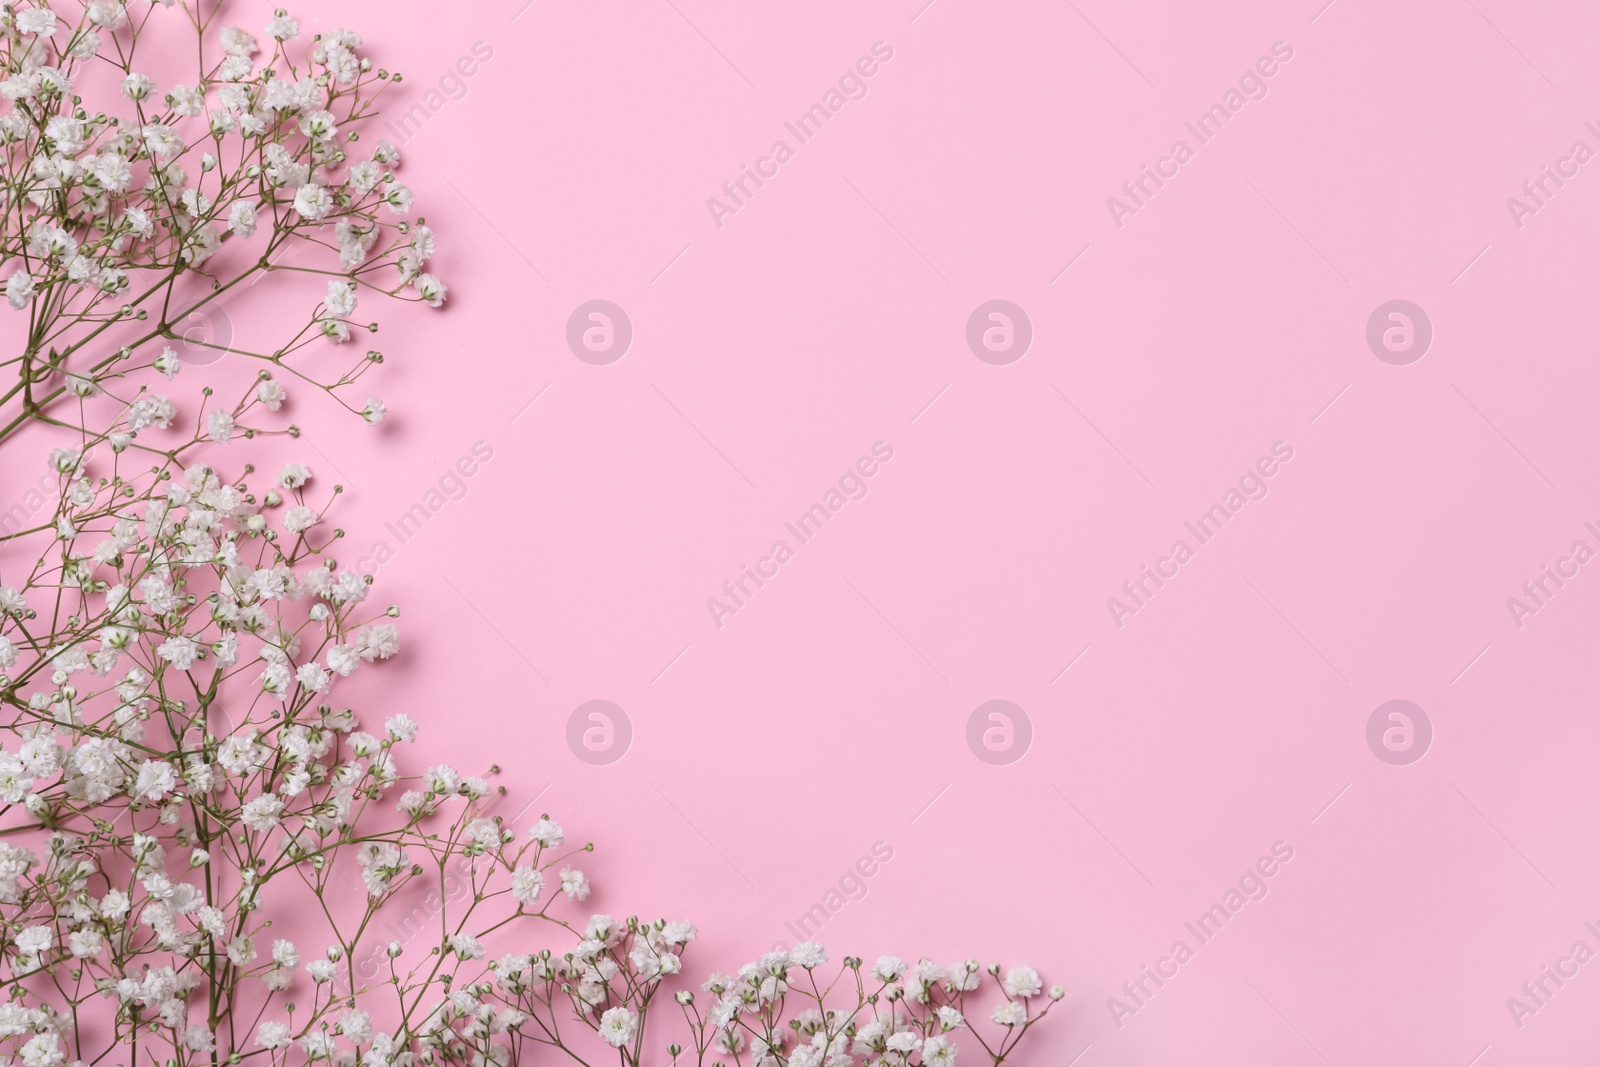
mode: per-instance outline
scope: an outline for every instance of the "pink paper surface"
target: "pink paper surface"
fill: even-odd
[[[1600,223],[1600,15],[1578,2],[983,3],[478,2],[431,8],[336,0],[306,13],[308,31],[356,26],[406,78],[387,114],[452,289],[448,314],[388,317],[379,390],[397,415],[381,434],[309,414],[308,459],[343,482],[347,551],[405,611],[407,654],[378,692],[425,724],[428,747],[471,770],[499,762],[513,812],[530,802],[596,843],[594,910],[691,917],[703,928],[688,969],[730,968],[807,929],[835,953],[978,956],[1037,965],[1068,997],[1024,1060],[1052,1064],[1579,1064],[1599,1054],[1600,962],[1573,959],[1576,942],[1600,951],[1595,625],[1600,553],[1593,284]],[[1208,941],[1188,928],[1243,881],[1242,904]],[[788,528],[817,503],[829,517],[806,541]],[[1218,503],[1228,516],[1204,541],[1190,527]],[[790,128],[816,104],[828,117],[803,140]]]

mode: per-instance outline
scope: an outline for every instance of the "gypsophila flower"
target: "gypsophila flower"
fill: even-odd
[[[907,970],[907,965],[904,960],[894,956],[885,955],[880,957],[872,970],[872,977],[877,981],[886,983],[898,980]]]
[[[587,898],[590,892],[590,885],[588,879],[581,871],[565,867],[560,871],[561,890],[570,900],[582,900]]]
[[[302,505],[297,505],[291,508],[284,514],[283,523],[284,529],[291,534],[300,534],[317,523],[318,517],[315,511],[309,507]]]
[[[419,296],[428,306],[438,308],[444,303],[447,293],[447,287],[436,277],[430,274],[424,273],[417,276],[413,284]]]
[[[602,1015],[599,1029],[601,1036],[605,1042],[615,1048],[620,1048],[626,1045],[632,1040],[637,1029],[637,1018],[632,1011],[624,1007],[615,1007],[607,1010]]]
[[[484,955],[483,945],[475,938],[469,935],[457,933],[450,936],[447,940],[448,948],[461,960],[478,959]]]
[[[993,1021],[1003,1026],[1012,1027],[1022,1024],[1026,1019],[1026,1010],[1023,1005],[1015,1001],[1007,1001],[996,1008],[993,1013]]]
[[[306,183],[298,188],[294,196],[293,203],[294,209],[303,217],[310,220],[324,219],[333,208],[333,198],[326,188],[313,183]]]
[[[277,479],[279,485],[289,489],[298,489],[306,485],[310,481],[311,473],[305,465],[297,463],[289,463],[282,468]]]
[[[39,6],[25,9],[16,15],[15,27],[18,32],[31,35],[52,36],[58,28],[58,22],[55,13],[48,7]]]
[[[685,986],[660,999],[699,936],[692,921],[576,914],[593,889],[560,823],[507,817],[501,768],[444,764],[419,724],[480,712],[470,691],[443,708],[381,665],[402,653],[398,608],[378,599],[370,574],[388,555],[331,557],[344,531],[329,529],[334,493],[285,451],[304,430],[287,419],[292,381],[296,416],[334,409],[381,424],[382,353],[325,345],[379,329],[379,305],[447,303],[436,236],[374,121],[398,77],[374,63],[354,30],[305,27],[286,9],[234,27],[188,0],[17,0],[0,6],[0,144],[8,157],[0,278],[19,339],[0,388],[0,445],[23,493],[0,530],[0,705],[9,710],[0,760],[0,960],[8,990],[0,1009],[0,1058],[30,1067],[133,1062],[185,1067],[256,1060],[272,1067],[509,1067],[537,1041],[580,1057],[568,1035],[580,1030],[618,1050],[620,1067],[640,1067],[655,1004],[678,1003],[695,1054],[773,1067],[954,1067],[956,1031],[987,1023],[964,999],[988,970],[881,959],[869,984],[855,956],[834,965],[815,942],[771,953],[706,983],[703,1003]],[[1024,967],[1011,969],[1001,1038],[988,1043],[994,1067],[1064,993]],[[303,954],[282,932],[328,949]]]
[[[804,942],[795,946],[790,953],[790,957],[793,963],[808,970],[821,966],[827,962],[827,955],[822,946],[814,942]]]
[[[521,904],[531,907],[536,905],[544,887],[545,877],[538,871],[526,866],[519,866],[513,872],[511,884],[512,895]]]
[[[258,223],[257,209],[255,203],[245,200],[234,201],[229,209],[228,226],[231,233],[240,238],[249,238],[255,233]]]
[[[298,21],[280,12],[267,25],[265,31],[269,36],[281,41],[291,39],[299,34],[299,25]]]
[[[1032,967],[1020,966],[1007,970],[1002,986],[1009,998],[1037,996],[1042,989],[1041,977]]]
[[[268,1049],[279,1049],[288,1047],[291,1042],[291,1031],[286,1024],[278,1022],[264,1022],[258,1027],[255,1041],[258,1046]]]

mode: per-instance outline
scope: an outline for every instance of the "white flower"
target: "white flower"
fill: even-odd
[[[220,443],[229,441],[232,437],[234,429],[234,421],[232,415],[227,411],[215,410],[207,414],[207,432],[210,439],[215,442]]]
[[[291,1042],[291,1032],[289,1026],[280,1022],[263,1022],[258,1028],[255,1041],[258,1046],[268,1049],[278,1049],[288,1047]]]
[[[188,636],[177,636],[166,639],[157,649],[157,655],[180,671],[188,670],[199,657],[200,645]]]
[[[433,275],[424,273],[418,276],[413,284],[420,297],[428,306],[436,308],[441,307],[445,300],[447,293],[447,286]]]
[[[145,99],[153,93],[157,87],[156,83],[150,78],[134,71],[121,80],[120,87],[122,95],[130,100],[137,101]]]
[[[226,55],[247,58],[258,51],[258,46],[253,36],[243,29],[238,27],[225,27],[221,32],[219,42]]]
[[[301,133],[314,141],[324,141],[333,139],[337,135],[338,129],[334,115],[330,112],[318,109],[302,116],[298,127]]]
[[[362,415],[365,421],[370,425],[375,425],[383,421],[387,413],[387,408],[383,401],[376,397],[368,396]]]
[[[15,616],[22,616],[28,609],[27,601],[22,593],[12,586],[0,586],[0,613]]]
[[[449,936],[448,945],[451,950],[461,961],[482,958],[485,950],[477,939],[464,933],[460,933]]]
[[[355,286],[347,281],[335,279],[328,282],[325,304],[326,312],[329,316],[344,319],[352,315],[357,305],[357,294]]]
[[[204,96],[201,90],[182,85],[175,85],[166,95],[166,100],[176,114],[185,117],[196,117],[204,110]]]
[[[369,662],[375,659],[387,659],[398,652],[399,645],[398,630],[393,624],[380,623],[363,627],[357,632],[355,643],[363,659]]]
[[[283,526],[289,533],[298,535],[308,529],[319,521],[316,512],[312,508],[302,505],[296,505],[288,510],[284,515]]]
[[[896,1032],[888,1037],[885,1042],[886,1048],[894,1052],[900,1053],[902,1057],[907,1056],[917,1051],[921,1044],[921,1040],[914,1031],[905,1030]]]
[[[513,873],[511,885],[512,896],[520,903],[530,907],[535,906],[544,888],[545,880],[543,874],[532,868],[525,866],[517,866]]]
[[[313,183],[307,183],[300,186],[296,192],[293,203],[294,209],[303,217],[309,220],[320,220],[330,212],[334,203],[332,195],[323,187]]]
[[[418,735],[418,726],[410,717],[404,714],[397,714],[385,719],[385,730],[389,737],[397,741],[408,742],[414,741]]]
[[[560,825],[547,817],[541,817],[539,823],[530,828],[529,835],[530,839],[537,841],[542,847],[549,848],[559,847],[564,841],[564,831]]]
[[[584,900],[590,895],[590,885],[586,876],[580,871],[574,869],[563,867],[560,874],[562,892],[571,900]]]
[[[28,306],[35,292],[35,282],[32,276],[24,269],[19,269],[8,277],[5,288],[7,299],[13,309],[18,310]]]
[[[391,183],[382,196],[383,202],[388,205],[395,214],[402,215],[409,214],[415,196],[406,186],[395,183]]]
[[[86,14],[91,23],[101,28],[113,30],[122,28],[127,21],[123,0],[90,0]]]
[[[977,960],[970,959],[949,965],[948,979],[957,991],[969,992],[977,989],[981,982],[981,967]]]
[[[143,128],[142,132],[144,145],[153,156],[160,160],[170,160],[181,154],[184,149],[184,143],[180,134],[170,126],[162,124],[153,124]]]
[[[127,417],[129,428],[135,431],[151,426],[161,429],[167,428],[178,413],[176,407],[165,395],[154,393],[146,393],[129,406]]]
[[[75,931],[68,935],[68,948],[73,956],[79,958],[89,958],[99,955],[104,946],[104,939],[102,934],[94,930],[84,929]]]
[[[52,36],[57,30],[57,17],[49,7],[39,6],[25,9],[17,14],[15,24],[18,31],[24,34],[44,36]]]
[[[1026,1021],[1026,1009],[1021,1003],[1014,1001],[1007,1001],[995,1008],[992,1017],[993,1021],[1003,1026],[1010,1027],[1019,1025]]]
[[[871,972],[873,978],[881,982],[887,983],[896,981],[907,972],[907,964],[903,959],[890,955],[882,955],[878,960]]]
[[[303,464],[292,462],[287,464],[281,469],[277,480],[279,485],[289,489],[299,489],[308,483],[311,477],[311,471]]]
[[[1021,966],[1008,969],[1003,982],[1003,987],[1009,998],[1038,996],[1042,989],[1041,979],[1036,970],[1027,966]]]
[[[299,34],[299,22],[285,14],[279,13],[265,26],[265,32],[270,36],[280,41],[291,39]]]
[[[61,1046],[60,1038],[55,1031],[46,1031],[33,1036],[21,1046],[19,1060],[23,1067],[59,1067],[66,1062],[66,1052]]]
[[[946,1036],[936,1035],[927,1039],[922,1044],[920,1060],[922,1067],[952,1067],[956,1059],[957,1049]]]
[[[350,1009],[339,1015],[338,1026],[340,1032],[352,1042],[365,1043],[372,1039],[373,1033],[370,1013],[356,1009]]]
[[[14,936],[14,944],[19,953],[30,956],[40,956],[51,948],[54,943],[54,933],[51,927],[42,925],[24,927]]]
[[[305,690],[314,693],[323,693],[329,689],[331,681],[329,673],[316,662],[302,664],[296,671],[296,679]]]
[[[168,346],[163,346],[162,350],[152,362],[153,366],[169,380],[174,379],[179,374],[182,364],[175,350]]]
[[[249,828],[258,832],[266,832],[277,826],[285,806],[283,801],[272,793],[267,793],[248,802],[241,810],[241,818]]]
[[[797,965],[809,970],[821,966],[827,962],[827,955],[825,949],[820,945],[814,942],[802,942],[794,947],[790,953],[791,960]]]
[[[615,1048],[622,1048],[632,1040],[637,1029],[638,1021],[636,1015],[626,1007],[614,1007],[605,1011],[600,1018],[599,1033],[605,1042]]]
[[[242,238],[248,238],[253,235],[257,227],[257,207],[252,201],[238,200],[233,203],[229,211],[228,228],[236,236]]]
[[[686,920],[669,921],[662,929],[661,936],[669,945],[683,945],[697,936],[697,929],[692,923]]]
[[[177,775],[172,765],[165,761],[144,760],[140,765],[140,769],[130,793],[137,799],[152,802],[158,801],[177,785]]]

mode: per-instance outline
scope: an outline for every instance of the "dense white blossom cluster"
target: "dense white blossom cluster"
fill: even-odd
[[[369,350],[331,382],[299,371],[294,358],[316,340],[344,343],[377,325],[354,320],[361,290],[439,307],[447,288],[426,266],[437,245],[430,227],[412,219],[413,193],[396,179],[399,151],[385,140],[363,149],[360,132],[382,92],[397,79],[360,54],[361,36],[347,29],[305,40],[295,19],[279,12],[258,35],[236,26],[214,26],[220,6],[113,0],[0,5],[0,92],[9,108],[0,118],[5,224],[0,239],[0,283],[11,308],[28,316],[27,341],[4,363],[16,369],[16,384],[0,397],[0,426],[14,428],[65,395],[91,399],[152,369],[170,379],[182,368],[174,343],[194,352],[231,352],[262,360],[327,390],[372,422],[383,418],[382,401],[344,402],[342,396],[380,356]],[[290,334],[256,346],[237,336],[227,308],[266,274],[325,276],[326,292]],[[146,60],[162,71],[191,52],[200,58],[187,81],[163,84],[139,67]],[[150,397],[138,417],[147,426],[171,420],[170,405]],[[233,430],[221,414],[209,430],[221,440]],[[227,329],[196,329],[223,320]],[[169,47],[188,36],[186,51]]]
[[[370,580],[337,566],[328,492],[305,463],[273,461],[265,478],[249,439],[300,432],[280,421],[294,391],[319,390],[373,424],[386,416],[382,400],[344,398],[382,356],[369,350],[334,378],[307,369],[374,324],[353,318],[366,294],[440,307],[447,287],[426,268],[436,243],[395,174],[399,152],[386,141],[358,151],[362,127],[394,76],[375,68],[350,30],[309,37],[286,11],[253,29],[225,23],[211,0],[8,0],[0,5],[0,272],[14,344],[0,351],[0,474],[45,461],[57,494],[0,516],[0,1022],[0,1055],[29,1067],[123,1064],[321,1063],[346,1067],[516,1064],[551,1049],[586,1065],[597,1049],[639,1067],[657,994],[673,985],[698,1057],[768,1067],[951,1067],[964,1034],[997,1066],[1061,996],[1030,969],[847,959],[824,986],[825,952],[809,943],[709,980],[704,1012],[680,975],[696,928],[687,921],[562,917],[593,892],[576,846],[547,815],[520,835],[495,810],[506,790],[445,764],[406,758],[419,726],[395,705],[367,721],[341,703],[350,686],[400,651],[399,610],[372,603]],[[171,385],[198,349],[259,360],[259,371],[225,403],[214,389]],[[190,333],[183,324],[245,297],[280,334],[265,345]],[[967,1014],[986,973],[995,980],[986,1038]],[[309,312],[285,312],[311,291]]]
[[[1039,974],[1031,967],[985,968],[970,958],[944,967],[925,957],[912,966],[899,957],[883,955],[868,969],[861,958],[846,957],[831,979],[817,973],[829,962],[825,949],[810,941],[786,951],[770,953],[740,968],[736,975],[713,974],[701,989],[714,999],[702,1014],[691,990],[675,994],[690,1022],[694,1047],[702,1064],[709,1054],[741,1062],[746,1055],[756,1067],[846,1067],[861,1062],[873,1067],[954,1067],[959,1034],[967,1032],[991,1064],[1004,1063],[1030,1029],[1065,995],[1061,986],[1044,991]],[[968,1015],[968,1000],[979,991],[987,973],[1004,996],[990,1014],[988,1035]]]

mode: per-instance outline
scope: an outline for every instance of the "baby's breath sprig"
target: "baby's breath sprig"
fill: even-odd
[[[0,279],[20,341],[0,354],[0,474],[25,468],[16,451],[46,441],[48,473],[0,516],[0,1054],[30,1067],[330,1064],[334,1067],[504,1067],[553,1051],[583,1067],[602,1055],[642,1067],[652,1009],[681,976],[692,923],[572,913],[592,892],[581,846],[546,814],[523,833],[505,821],[493,777],[408,758],[420,731],[406,711],[391,707],[373,732],[335,694],[400,651],[399,608],[373,601],[371,579],[338,565],[331,490],[294,460],[266,479],[251,461],[264,437],[300,435],[281,415],[292,391],[315,387],[370,424],[385,418],[384,402],[355,389],[383,357],[371,348],[329,376],[326,351],[378,328],[354,317],[366,293],[439,307],[447,289],[426,267],[436,243],[395,174],[400,154],[385,140],[361,149],[361,129],[394,77],[363,55],[361,37],[345,29],[310,38],[280,9],[257,36],[219,21],[223,4],[190,0],[3,0],[0,27]],[[710,979],[705,1013],[689,989],[676,990],[700,1067],[708,1056],[772,1067],[951,1067],[964,1034],[997,1066],[1061,996],[1029,968],[988,969],[1002,997],[986,1037],[967,1018],[980,967],[849,958],[826,986],[816,976],[827,955],[809,942]],[[169,395],[184,366],[225,354],[260,363],[253,381]],[[163,87],[147,74],[188,56],[194,77]],[[257,321],[276,332],[262,342],[242,336]],[[281,314],[306,292],[309,312]]]

